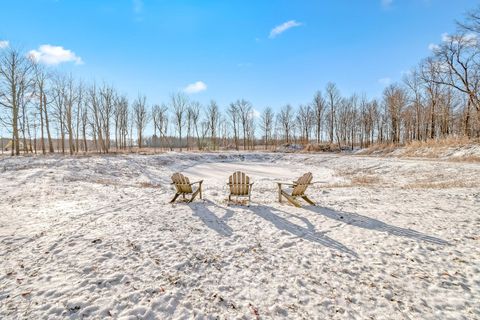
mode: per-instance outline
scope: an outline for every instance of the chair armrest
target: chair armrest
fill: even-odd
[[[295,185],[295,183],[283,182],[279,181],[275,181],[275,183],[285,185]]]
[[[239,184],[226,183],[226,185],[230,186],[231,185],[241,185]],[[250,184],[250,186],[254,184],[253,182],[248,184],[249,186]]]

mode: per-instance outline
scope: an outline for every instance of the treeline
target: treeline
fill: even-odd
[[[385,88],[382,99],[369,99],[363,95],[342,96],[335,83],[328,83],[324,89],[315,93],[311,101],[296,108],[286,104],[276,112],[268,106],[260,112],[248,101],[241,99],[221,108],[214,100],[204,106],[182,93],[172,94],[168,102],[160,104],[149,104],[145,96],[140,95],[132,101],[108,84],[85,84],[69,75],[51,72],[21,51],[9,47],[0,51],[0,122],[10,135],[9,143],[2,147],[17,155],[24,153],[74,153],[93,151],[108,153],[112,151],[146,147],[215,150],[227,148],[242,150],[261,148],[269,149],[285,144],[324,144],[341,148],[367,147],[376,143],[401,143],[443,138],[450,136],[480,137],[480,9],[473,11],[459,24],[455,34],[444,36],[441,44],[432,46],[432,54],[406,75],[401,83],[392,84]]]

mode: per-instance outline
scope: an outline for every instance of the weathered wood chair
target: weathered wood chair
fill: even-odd
[[[227,185],[229,186],[230,192],[228,199],[229,204],[232,200],[231,199],[232,196],[241,197],[248,197],[248,206],[250,205],[251,199],[251,193],[253,182],[250,182],[250,178],[243,172],[237,171],[232,174],[229,178]]]
[[[174,197],[170,202],[171,203],[175,202],[175,201],[181,194],[184,200],[186,199],[185,194],[191,194],[191,198],[188,201],[189,203],[193,201],[198,193],[201,200],[202,198],[202,186],[203,180],[198,181],[190,183],[189,179],[180,173],[174,173],[171,178],[173,179],[171,184],[175,185],[176,193]],[[198,188],[193,192],[192,185],[198,184]]]
[[[295,198],[300,197],[310,204],[315,206],[315,203],[308,198],[305,194],[306,189],[309,185],[313,184],[312,181],[313,177],[312,173],[308,172],[292,183],[277,182],[278,190],[279,202],[282,202],[282,196],[286,198],[292,204],[297,207],[301,207],[300,203]],[[292,187],[291,192],[292,193],[288,193],[284,190],[282,190],[282,185],[287,185]]]

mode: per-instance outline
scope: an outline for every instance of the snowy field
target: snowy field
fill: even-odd
[[[151,156],[131,155],[76,157],[0,158],[0,319],[7,319],[275,319],[480,319],[480,163],[457,163],[442,161],[331,155],[250,153],[204,154],[171,153]],[[318,183],[306,192],[318,205],[300,208],[278,203],[275,180],[291,181],[309,170]],[[204,179],[204,202],[168,204],[174,193],[170,183],[170,175],[179,170],[194,180]],[[236,170],[244,170],[254,182],[251,207],[227,206],[226,178]]]

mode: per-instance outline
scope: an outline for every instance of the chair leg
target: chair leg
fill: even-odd
[[[314,206],[316,206],[316,204],[305,195],[302,196],[302,197],[305,201]]]
[[[199,198],[202,199],[203,199],[202,196],[202,182],[200,182],[199,185]]]
[[[301,207],[301,205],[291,196],[286,193],[286,192],[283,191],[281,192],[284,197],[292,204],[297,207]]]
[[[277,183],[278,187],[278,200],[281,204],[282,202],[282,194],[281,185],[282,185],[281,183]]]
[[[190,200],[188,202],[190,203],[194,200],[198,193],[199,194],[200,192],[200,194],[201,195],[200,191],[200,189],[197,189],[192,195]],[[201,196],[200,195],[200,198],[201,198]]]
[[[170,202],[171,203],[175,202],[175,200],[179,197],[180,193],[176,193],[174,197]]]

